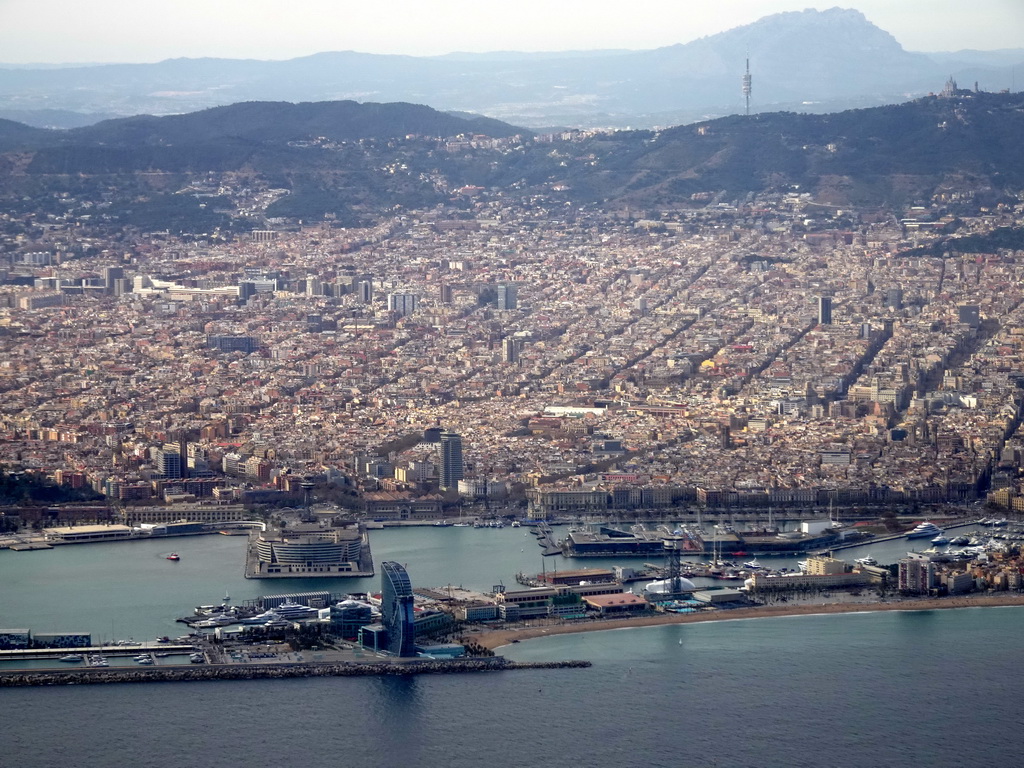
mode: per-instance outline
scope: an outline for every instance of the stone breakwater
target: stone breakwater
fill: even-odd
[[[137,682],[181,682],[347,676],[402,676],[424,674],[442,674],[539,669],[585,668],[592,666],[590,661],[573,660],[550,662],[515,662],[499,657],[480,659],[458,659],[446,661],[381,662],[377,663],[309,663],[278,665],[207,665],[200,667],[182,667],[67,670],[30,670],[0,673],[0,687],[122,683]]]

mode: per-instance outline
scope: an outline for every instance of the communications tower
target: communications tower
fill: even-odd
[[[750,99],[752,87],[752,78],[750,73],[749,60],[749,53],[746,58],[746,71],[742,78],[742,89],[745,99],[745,114],[749,117],[750,109]]]

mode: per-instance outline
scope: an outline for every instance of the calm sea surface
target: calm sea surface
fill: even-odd
[[[285,764],[315,766],[609,766],[906,766],[1019,765],[1021,752],[1020,661],[1024,656],[1024,609],[994,608],[745,620],[560,636],[508,646],[506,656],[526,660],[587,658],[593,668],[389,679],[367,678],[4,689],[0,766],[153,766],[186,763],[211,767]],[[0,626],[45,631],[92,631],[97,638],[146,638],[185,631],[173,618],[230,593],[233,603],[262,594],[325,588],[340,592],[376,588],[376,581],[257,582],[241,578],[244,538],[213,536],[148,542],[70,546],[42,552],[0,552]],[[539,548],[521,529],[421,528],[373,532],[374,558],[405,562],[415,584],[489,589],[495,583],[513,584],[516,571],[540,571]],[[846,552],[848,558],[870,553],[882,561],[907,549],[902,542]],[[603,564],[547,558],[546,568]],[[172,548],[183,556],[177,564],[163,558]]]

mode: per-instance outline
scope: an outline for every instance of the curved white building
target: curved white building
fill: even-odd
[[[660,595],[673,594],[681,592],[692,592],[698,588],[690,580],[683,577],[678,577],[674,579],[665,579],[653,581],[644,588],[645,593],[649,595]]]
[[[317,526],[301,526],[293,529],[264,531],[250,539],[250,549],[248,561],[247,574],[250,578],[298,576],[315,577],[372,575],[372,567],[369,563],[368,545],[361,531],[355,528],[321,528]]]

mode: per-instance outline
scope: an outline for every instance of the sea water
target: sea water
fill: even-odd
[[[1015,607],[766,618],[595,632],[531,640],[501,649],[510,658],[528,660],[583,658],[594,661],[592,668],[390,678],[345,678],[3,689],[2,765],[18,766],[163,766],[185,762],[212,767],[295,764],[315,766],[596,766],[951,766],[1020,763],[1019,661],[1024,651],[1024,610]],[[242,538],[203,537],[173,540],[182,561],[164,561],[168,541],[70,546],[47,552],[0,552],[0,624],[44,631],[113,627],[116,636],[168,634],[183,626],[168,619],[230,592],[234,599],[279,592],[349,587],[310,583],[244,581],[241,577]],[[374,558],[404,561],[417,583],[487,588],[520,570],[539,570],[538,547],[519,530],[457,529],[386,530],[373,533]]]

